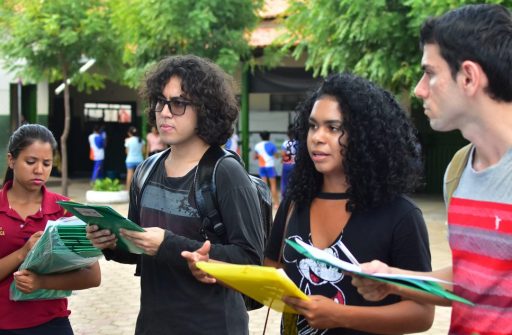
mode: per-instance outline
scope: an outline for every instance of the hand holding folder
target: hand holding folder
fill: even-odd
[[[120,235],[119,229],[121,229],[143,232],[143,228],[123,216],[110,207],[109,206],[93,205],[84,204],[68,201],[56,201],[59,205],[75,215],[77,217],[88,224],[92,225],[96,225],[101,229],[108,229],[114,234],[115,234],[118,240],[117,245],[118,248],[135,254],[142,254],[143,250],[135,245],[129,240]]]
[[[356,275],[374,280],[392,284],[427,293],[435,295],[454,301],[460,302],[469,305],[473,305],[473,303],[443,288],[439,283],[450,283],[433,277],[412,275],[379,273],[368,274],[362,271],[356,259],[344,245],[342,245],[342,250],[352,263],[345,262],[324,251],[307,244],[300,240],[292,240],[288,239],[284,241],[298,252],[307,257],[314,260],[340,269],[348,273],[352,273]]]
[[[56,221],[48,221],[45,229],[42,235],[29,252],[19,268],[19,270],[29,270],[38,274],[46,274],[63,273],[87,267],[95,263],[102,256],[102,252],[93,246],[85,236],[85,223],[75,217],[69,217],[67,218],[62,218]],[[14,282],[12,282],[10,288],[10,299],[14,301],[52,299],[63,298],[71,295],[71,290],[39,289],[31,293],[24,293],[18,290]]]
[[[251,265],[243,265],[215,262],[196,262],[197,267],[230,287],[279,312],[294,313],[298,313],[282,301],[283,296],[289,296],[307,300],[309,299],[307,295],[301,291],[285,273],[283,270],[270,267]]]

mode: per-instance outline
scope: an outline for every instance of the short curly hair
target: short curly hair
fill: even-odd
[[[341,146],[342,162],[348,186],[348,193],[347,211],[363,211],[380,206],[402,194],[413,191],[421,184],[423,167],[421,152],[416,130],[404,112],[391,94],[368,81],[355,75],[346,73],[330,75],[313,94],[297,107],[297,113],[294,123],[295,137],[299,142],[295,167],[291,175],[286,197],[300,204],[309,205],[322,188],[323,176],[315,168],[306,146],[309,127],[309,118],[315,101],[325,96],[335,97],[342,111],[342,136],[348,134],[347,143]]]
[[[239,111],[238,103],[235,94],[233,79],[214,63],[207,59],[193,55],[169,56],[156,64],[147,74],[140,90],[141,98],[146,101],[148,106],[146,110],[150,125],[155,125],[156,121],[154,108],[155,101],[160,97],[165,86],[174,75],[181,79],[181,90],[196,104],[197,114],[197,127],[196,132],[198,136],[210,145],[223,145],[233,133],[233,126],[238,117]]]

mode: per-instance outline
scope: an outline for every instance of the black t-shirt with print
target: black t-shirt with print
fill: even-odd
[[[385,205],[370,211],[353,213],[342,232],[327,250],[340,259],[350,262],[342,252],[337,242],[341,240],[361,264],[376,259],[380,260],[391,266],[418,271],[431,271],[429,246],[427,229],[420,210],[412,201],[405,197],[399,197],[393,201]],[[283,255],[284,268],[287,274],[299,288],[309,295],[322,295],[331,298],[339,303],[358,306],[376,306],[392,304],[400,300],[399,296],[390,296],[380,302],[372,302],[365,300],[351,283],[351,278],[345,275],[338,270],[304,257],[289,246],[285,245]],[[310,230],[310,208],[306,206],[299,206],[291,215],[286,237],[300,239],[308,244],[312,244]],[[265,253],[266,258],[277,261],[282,243],[283,231],[289,203],[283,204],[276,215],[272,232]],[[337,328],[324,331],[309,329],[308,334],[368,334],[364,332],[348,329]],[[298,322],[298,328],[304,331],[309,327],[306,320],[299,316]]]
[[[193,184],[195,168],[182,177],[176,178],[167,177],[163,159],[146,184],[140,202],[140,209],[130,203],[129,218],[143,227],[159,227],[165,229],[165,236],[156,256],[141,255],[140,260],[139,271],[141,278],[141,304],[135,332],[136,335],[185,334],[248,334],[248,317],[242,297],[238,292],[218,284],[202,284],[194,278],[181,254],[182,250],[195,251],[205,242],[200,232],[201,221],[194,201]],[[256,190],[243,168],[235,159],[223,159],[217,168],[216,175],[219,209],[225,225],[227,244],[220,244],[214,233],[210,234],[212,245],[209,256],[213,259],[240,264],[261,264],[263,251],[263,229]],[[115,260],[126,261],[125,255],[117,251],[109,256]]]

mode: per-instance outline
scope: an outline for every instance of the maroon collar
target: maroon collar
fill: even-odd
[[[37,217],[43,213],[48,214],[52,214],[58,212],[62,210],[60,206],[56,202],[57,198],[57,194],[52,192],[48,191],[45,185],[42,185],[41,189],[42,193],[42,198],[41,209],[42,210],[33,215]],[[13,181],[11,180],[5,183],[0,191],[0,213],[9,211],[9,204],[7,196],[7,192],[12,186]]]

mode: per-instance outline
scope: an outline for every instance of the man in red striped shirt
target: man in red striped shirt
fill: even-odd
[[[423,100],[423,107],[433,129],[437,131],[449,131],[458,129],[471,144],[467,161],[452,197],[445,192],[448,209],[449,240],[452,251],[453,266],[429,274],[454,283],[450,290],[476,304],[471,306],[368,280],[354,278],[353,283],[367,300],[379,300],[390,294],[398,294],[419,300],[453,307],[449,334],[512,334],[512,16],[508,9],[499,5],[468,5],[449,12],[440,17],[427,20],[421,30],[420,41],[423,52],[422,65],[424,73],[415,89],[415,94]],[[377,261],[362,265],[366,272],[406,273],[402,270],[390,267]]]

